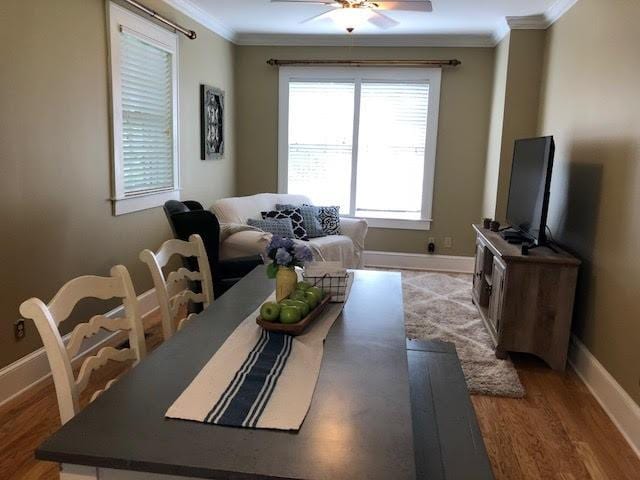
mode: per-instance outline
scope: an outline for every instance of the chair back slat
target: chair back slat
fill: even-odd
[[[138,309],[138,303],[128,270],[120,264],[111,269],[111,277],[82,276],[70,281],[61,288],[48,305],[39,299],[31,298],[20,305],[20,312],[22,316],[33,320],[43,341],[53,376],[61,420],[64,424],[80,411],[79,400],[80,393],[87,387],[92,372],[104,365],[110,360],[121,361],[134,360],[136,363],[146,355],[144,332]],[[88,322],[77,325],[72,332],[69,343],[65,346],[58,325],[67,319],[78,302],[84,298],[97,298],[105,300],[113,298],[123,299],[124,316],[114,320],[103,315],[95,315]],[[74,377],[72,365],[73,358],[79,351],[84,339],[97,333],[101,329],[114,332],[121,331],[128,333],[130,347],[125,349],[117,349],[113,347],[104,347],[94,356],[87,358],[81,366],[77,381]],[[106,390],[114,382],[109,382],[100,392]]]
[[[96,315],[88,322],[77,325],[72,332],[66,347],[67,353],[70,358],[74,358],[79,352],[84,340],[96,334],[102,329],[113,332],[118,331],[129,331],[131,328],[129,319],[125,317],[114,318],[110,318],[103,315]]]
[[[190,241],[186,242],[181,240],[171,239],[164,242],[159,250],[155,254],[157,262],[163,267],[166,266],[170,259],[175,255],[179,255],[183,257],[198,257],[198,246]]]
[[[191,235],[188,242],[172,239],[164,242],[157,252],[146,249],[140,254],[140,259],[149,267],[158,299],[162,320],[163,333],[165,340],[170,338],[176,330],[182,328],[193,316],[188,314],[186,318],[178,319],[178,315],[189,302],[202,304],[204,309],[214,301],[212,277],[205,247],[199,235]],[[197,259],[198,270],[194,271],[181,267],[165,276],[163,270],[173,255],[179,255],[186,258],[193,257]],[[200,293],[191,290],[193,282],[199,282],[201,291]],[[187,284],[184,289],[178,290],[183,282]]]
[[[170,299],[170,309],[172,317],[175,318],[178,313],[183,306],[187,305],[190,301],[194,303],[206,303],[206,296],[202,293],[196,293],[190,290],[185,289]]]
[[[88,384],[92,372],[106,365],[108,361],[112,360],[113,361],[123,362],[131,360],[136,360],[136,354],[134,350],[130,348],[117,349],[113,347],[109,346],[101,349],[96,355],[88,357],[82,364],[76,381],[76,385],[80,391],[84,390]]]
[[[62,287],[48,304],[48,308],[51,314],[58,324],[68,318],[74,308],[80,300],[87,298],[97,298],[103,300],[111,299],[115,297],[124,298],[126,294],[122,279],[112,277],[82,276],[71,280]]]
[[[186,279],[193,281],[202,281],[203,277],[199,271],[191,271],[184,267],[182,267],[177,270],[169,273],[166,282],[169,289],[170,285],[174,284]]]

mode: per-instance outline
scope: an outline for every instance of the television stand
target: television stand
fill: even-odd
[[[580,261],[568,253],[558,248],[551,250],[548,245],[537,246],[523,255],[522,246],[509,243],[498,233],[485,229],[480,225],[473,225],[476,235],[476,253],[473,283],[472,298],[493,340],[498,358],[505,358],[508,351],[531,353],[541,358],[555,370],[564,370],[566,363],[577,275]]]

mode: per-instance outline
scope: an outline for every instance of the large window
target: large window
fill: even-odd
[[[179,198],[178,126],[177,97],[177,39],[176,35],[112,3],[110,7],[110,40],[113,122],[113,190],[114,212],[117,215],[162,205],[166,200]]]
[[[368,218],[371,226],[417,229],[430,229],[437,131],[440,78],[440,69],[316,68],[281,68],[280,82],[279,191],[307,195],[317,204],[339,205],[341,214]]]

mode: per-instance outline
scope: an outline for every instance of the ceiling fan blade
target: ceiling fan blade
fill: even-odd
[[[338,2],[331,0],[271,0],[271,3],[295,3],[315,5],[338,5]]]
[[[372,16],[367,20],[372,24],[382,29],[388,29],[398,25],[400,23],[386,15],[376,11],[371,10]]]
[[[377,8],[381,10],[409,11],[420,12],[432,12],[433,10],[432,4],[430,0],[407,0],[385,1],[380,1],[374,0],[373,3],[377,4]]]
[[[329,19],[331,16],[336,10],[334,9],[330,9],[319,14],[308,18],[299,23],[304,24],[314,21],[324,19]]]

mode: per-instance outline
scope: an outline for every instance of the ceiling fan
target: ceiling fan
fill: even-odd
[[[394,1],[370,0],[270,0],[274,3],[302,3],[316,5],[325,5],[332,8],[331,9],[302,21],[304,23],[327,18],[331,19],[351,33],[361,24],[368,22],[382,29],[388,29],[400,23],[379,11],[391,11],[432,12],[432,4],[430,0],[398,0]]]

